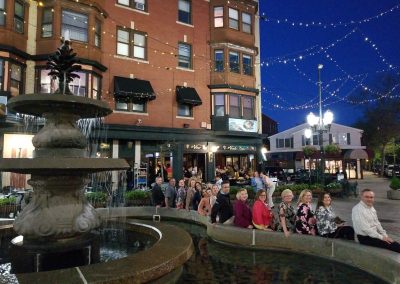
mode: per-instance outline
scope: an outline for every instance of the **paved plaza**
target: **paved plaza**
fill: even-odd
[[[386,191],[390,190],[389,186],[390,180],[386,178],[380,177],[370,172],[364,172],[364,179],[360,180],[357,180],[358,184],[358,190],[360,193],[363,188],[371,188],[375,193],[375,204],[374,206],[377,211],[378,217],[383,227],[392,238],[400,242],[400,200],[389,200],[386,195]],[[347,224],[351,225],[351,212],[352,208],[359,200],[359,198],[351,197],[346,198],[334,198],[333,203],[333,207],[337,215],[348,222]]]

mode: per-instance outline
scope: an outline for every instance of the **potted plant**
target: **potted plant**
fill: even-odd
[[[100,192],[89,192],[85,194],[85,195],[87,199],[92,205],[95,208],[99,208],[106,207],[107,195],[106,193],[102,192],[98,191]]]
[[[327,184],[325,188],[330,194],[337,195],[341,195],[343,191],[343,187],[341,183],[337,182],[334,182]]]
[[[318,150],[315,146],[307,146],[303,147],[303,152],[305,157],[310,157],[314,155]]]
[[[130,191],[129,191],[125,193],[125,200],[126,206],[146,206],[151,205],[151,192],[138,189]]]
[[[387,198],[389,199],[400,200],[400,179],[395,176],[391,179],[391,181],[389,187],[392,189],[388,191],[387,192]]]
[[[339,145],[335,144],[329,144],[324,147],[325,153],[331,155],[339,155],[341,153],[341,149]]]
[[[0,199],[0,216],[8,218],[10,215],[10,213],[14,213],[17,211],[16,198],[17,197],[12,196],[11,197]]]

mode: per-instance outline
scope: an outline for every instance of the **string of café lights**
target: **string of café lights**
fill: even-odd
[[[259,16],[262,21],[278,24],[283,24],[294,27],[315,27],[330,28],[345,27],[365,24],[378,19],[396,11],[400,9],[400,4],[397,4],[392,7],[373,16],[359,20],[353,20],[345,22],[340,21],[338,22],[326,22],[316,21],[306,22],[300,21],[302,22],[292,20],[287,18],[283,19],[280,19],[269,17],[264,13]]]
[[[300,51],[292,52],[292,53],[275,57],[271,57],[267,58],[267,61],[261,62],[254,62],[254,66],[260,65],[261,67],[279,63],[283,64],[292,63],[303,60],[303,59],[325,52],[338,44],[348,38],[357,31],[361,32],[365,36],[365,42],[369,43],[374,50],[375,50],[382,61],[387,62],[386,60],[378,50],[376,44],[364,34],[361,30],[357,27],[342,37],[325,46],[315,45]],[[165,51],[160,49],[150,48],[147,44],[146,48],[151,50],[155,53],[159,53],[162,55],[168,55],[176,57],[178,54],[176,51],[178,47],[167,42],[165,42],[155,37],[151,37],[146,33],[146,37],[154,40],[174,50],[175,51]],[[348,23],[342,23],[340,22],[336,24],[332,23],[328,25],[332,27],[345,26],[351,24],[359,24],[367,22],[371,20],[376,19],[396,10],[400,7],[400,4],[399,4],[384,12],[372,17],[358,21],[352,21]],[[210,59],[204,64],[209,67],[201,68],[193,68],[193,70],[203,70],[212,71],[212,63]],[[287,109],[302,109],[314,107],[315,105],[306,103],[299,106],[290,107]],[[150,66],[157,69],[174,70],[176,66],[159,66],[152,64]],[[127,27],[116,20],[109,17],[112,23],[125,28]],[[206,58],[206,56],[197,54],[193,53],[193,57],[200,58]],[[321,26],[324,24],[312,22],[309,26]],[[341,80],[340,76],[331,80],[331,82],[335,82]],[[165,92],[156,92],[161,94],[170,93],[173,89],[169,89]],[[229,68],[229,63],[227,62],[224,67],[224,71]],[[335,94],[340,91],[340,88],[331,93],[331,94]],[[268,21],[263,14],[260,19]],[[106,31],[102,31],[102,35],[107,35]],[[114,34],[110,32],[111,38],[114,38]],[[245,3],[242,1],[233,0],[243,4]],[[293,55],[297,56],[293,58],[287,58]],[[108,90],[101,90],[104,92],[109,93]],[[109,54],[109,56],[114,56],[117,54]],[[137,61],[138,65],[144,63]],[[328,89],[329,84],[323,88]],[[265,89],[264,87],[260,86],[261,90]],[[94,25],[91,30],[95,31]],[[300,27],[304,24],[298,23]],[[289,22],[286,18],[284,22]],[[90,26],[88,24],[88,30],[90,30]]]

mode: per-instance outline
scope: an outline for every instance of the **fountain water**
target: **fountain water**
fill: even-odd
[[[113,112],[105,102],[72,95],[68,89],[68,84],[76,74],[71,73],[80,69],[68,41],[66,41],[50,59],[48,66],[53,70],[48,74],[59,77],[60,89],[54,94],[40,94],[20,95],[9,100],[7,108],[18,113],[45,118],[45,125],[34,137],[32,141],[35,148],[33,158],[22,158],[0,159],[0,171],[27,174],[31,174],[31,178],[28,183],[33,187],[34,192],[31,201],[18,216],[14,223],[14,230],[24,238],[18,237],[13,240],[14,248],[12,255],[14,272],[27,272],[38,271],[73,265],[81,265],[93,262],[92,256],[96,255],[93,249],[93,239],[89,231],[100,226],[102,220],[94,209],[86,200],[84,194],[84,188],[90,181],[89,174],[104,171],[130,168],[128,163],[121,159],[90,158],[87,149],[87,139],[77,126],[78,119],[97,118],[83,123],[85,127],[89,128],[98,123],[99,119]],[[68,265],[64,262],[68,258]]]

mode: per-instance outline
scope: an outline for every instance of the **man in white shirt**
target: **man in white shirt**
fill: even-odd
[[[386,232],[382,227],[378,219],[376,211],[373,206],[374,200],[374,192],[370,189],[364,189],[361,194],[361,200],[358,204],[353,207],[352,212],[352,220],[354,229],[358,239],[361,244],[373,246],[388,249],[400,253],[400,244],[394,241],[388,236]]]

